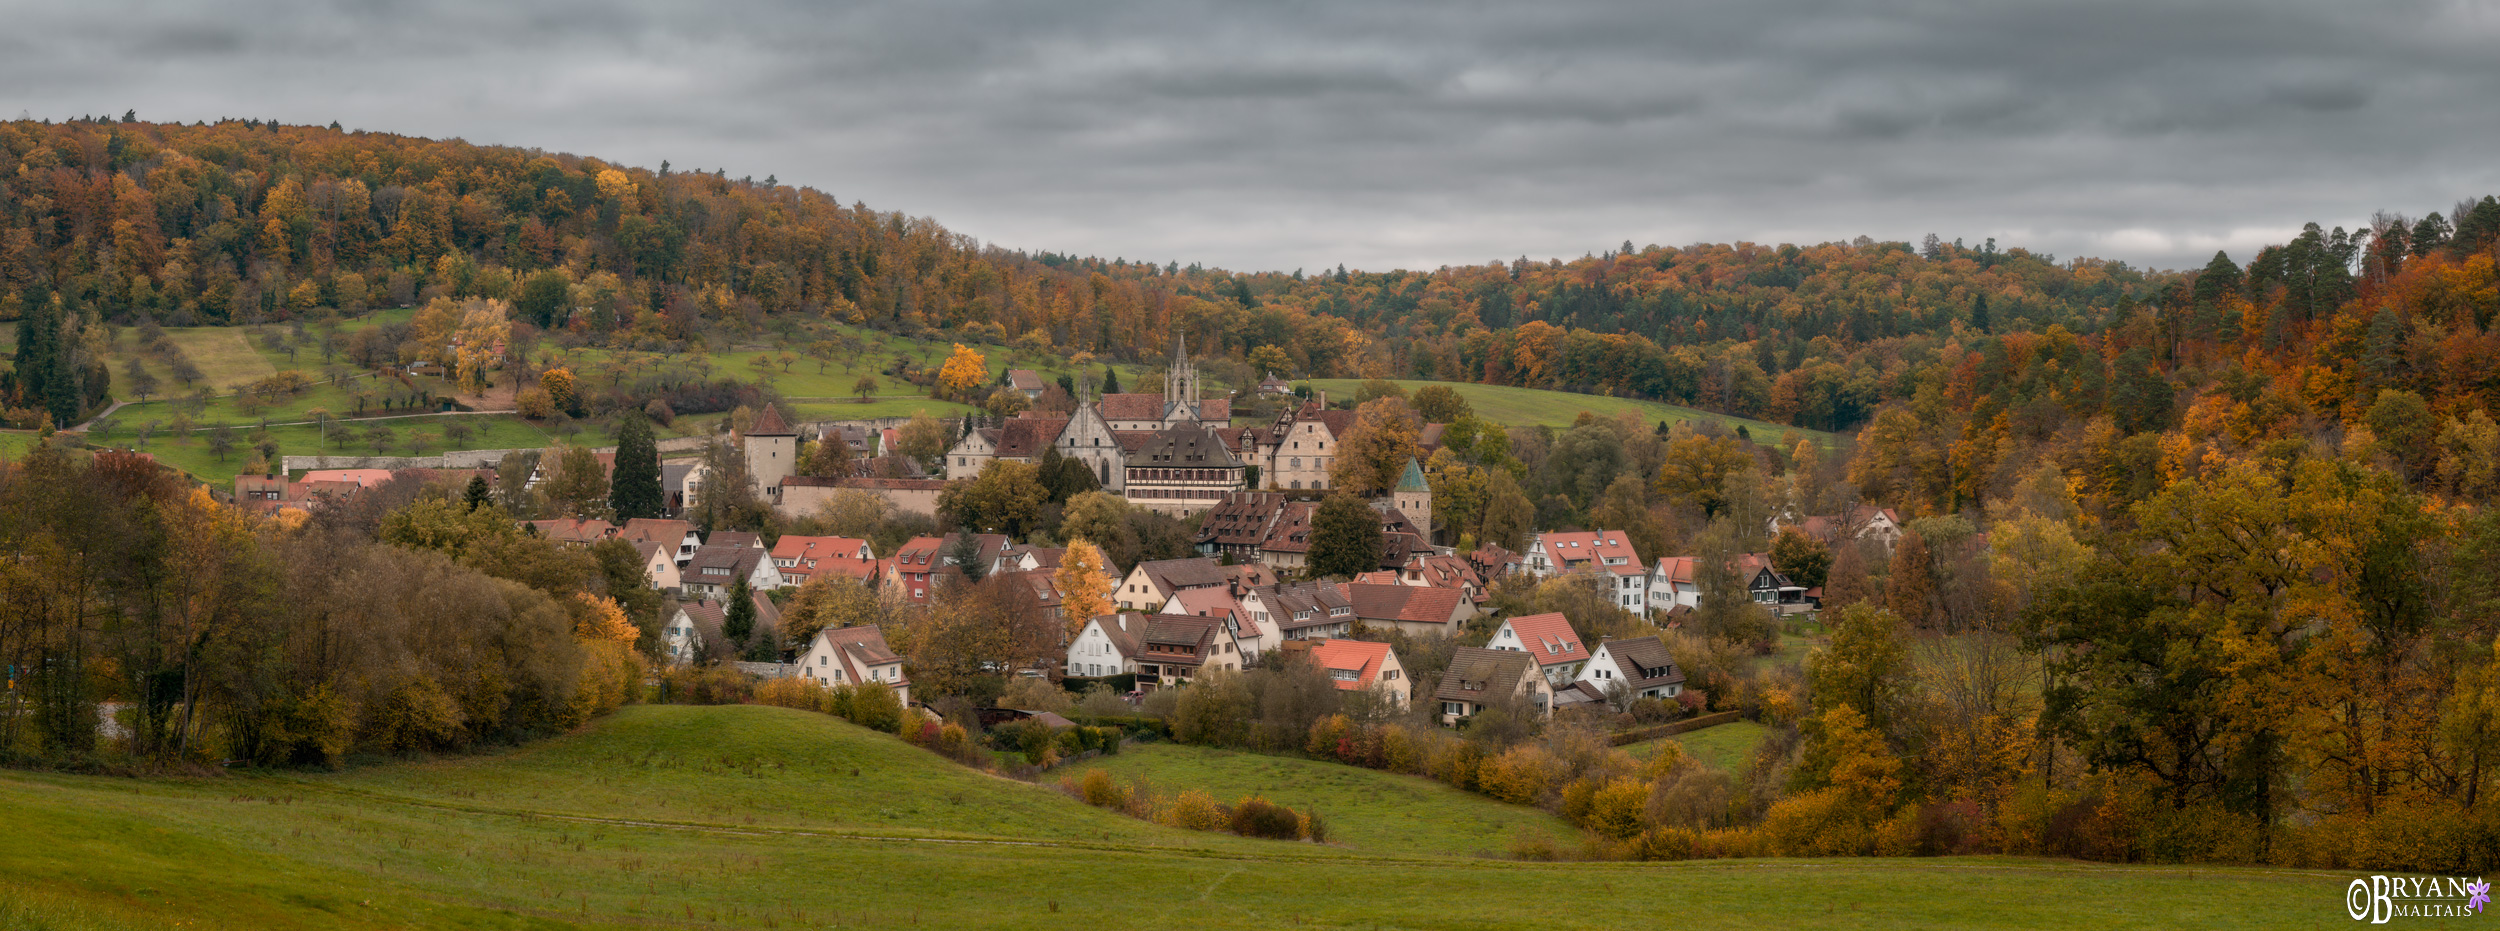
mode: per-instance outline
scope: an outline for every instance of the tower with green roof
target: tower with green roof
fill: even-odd
[[[1428,536],[1433,533],[1431,489],[1418,462],[1411,457],[1392,492],[1392,505]]]

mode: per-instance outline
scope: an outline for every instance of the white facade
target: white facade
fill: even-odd
[[[1106,621],[1136,625],[1143,621],[1117,614],[1090,619],[1069,646],[1064,671],[1067,676],[1087,678],[1132,673],[1136,671],[1135,658],[1121,647],[1123,640],[1114,638],[1101,627]],[[1134,643],[1142,630],[1127,632],[1126,642]]]
[[[1618,663],[1610,648],[1612,644],[1602,644],[1582,668],[1576,680],[1594,683],[1601,690],[1613,684],[1620,683],[1628,687],[1639,680],[1638,675],[1627,675]],[[1633,697],[1666,699],[1677,697],[1683,688],[1679,683],[1649,688]]]

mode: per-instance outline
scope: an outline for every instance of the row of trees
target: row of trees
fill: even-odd
[[[0,754],[13,761],[60,765],[190,766],[237,758],[263,764],[334,764],[350,752],[446,749],[552,731],[611,710],[640,690],[639,623],[658,612],[630,546],[565,548],[528,536],[495,505],[464,502],[456,488],[426,488],[404,478],[309,519],[300,511],[262,518],[223,504],[140,455],[101,453],[88,458],[46,443],[0,469],[1,535],[17,555],[0,574],[0,656],[17,680],[0,720]],[[103,709],[118,709],[110,729],[97,719]],[[114,744],[99,738],[107,730],[128,735]]]

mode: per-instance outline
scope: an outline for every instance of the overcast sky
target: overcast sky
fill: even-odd
[[[1600,252],[1623,243],[1957,238],[2176,268],[2285,238],[2304,221],[2357,226],[2378,209],[2417,215],[2500,189],[2500,0],[1973,2],[1395,2],[1247,3],[915,0],[907,3],[393,3],[0,2],[0,116],[138,112],[143,119],[271,118],[521,146],[801,183],[1013,248],[1253,269],[1418,267]]]

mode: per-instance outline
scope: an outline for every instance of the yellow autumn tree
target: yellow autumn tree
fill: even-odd
[[[1099,548],[1084,539],[1070,540],[1054,578],[1061,595],[1063,619],[1072,638],[1091,617],[1112,613],[1111,595],[1115,584],[1106,574],[1103,555]]]
[[[629,176],[615,169],[606,169],[598,173],[595,180],[597,190],[603,198],[614,200],[632,196],[636,191],[636,186]]]
[[[937,385],[938,397],[945,399],[968,399],[990,379],[983,354],[956,343],[952,353],[941,369]]]
[[[484,388],[484,371],[500,361],[510,334],[509,314],[505,301],[491,300],[472,300],[464,309],[453,346],[457,382],[465,392],[479,394]]]
[[[572,611],[576,640],[583,654],[582,672],[565,717],[575,725],[611,711],[626,703],[645,673],[634,645],[641,633],[614,599],[579,591]]]

